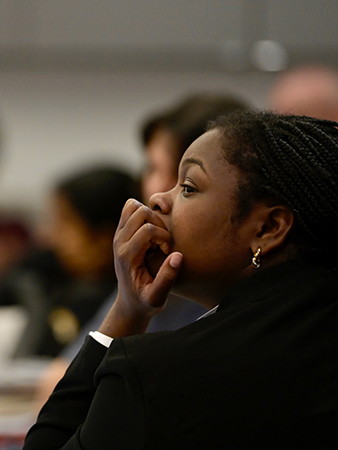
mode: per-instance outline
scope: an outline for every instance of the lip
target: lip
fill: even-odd
[[[154,215],[155,215],[161,220],[163,224],[165,229],[170,232],[170,230],[169,230],[167,225],[164,220],[163,220],[166,215],[160,213],[159,210],[153,209],[152,211]]]

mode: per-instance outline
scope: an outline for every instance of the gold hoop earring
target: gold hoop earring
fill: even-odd
[[[261,256],[261,249],[259,246],[257,250],[253,255],[252,260],[252,265],[255,269],[259,269],[261,265],[260,254]]]

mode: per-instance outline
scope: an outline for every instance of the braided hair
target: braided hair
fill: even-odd
[[[273,114],[269,112],[244,112],[217,119],[209,125],[209,129],[217,128],[221,131],[226,160],[244,174],[244,181],[239,184],[237,201],[238,219],[244,218],[250,211],[255,201],[262,200],[273,203],[277,201],[282,202],[292,210],[295,220],[295,230],[294,234],[297,244],[303,255],[316,252],[325,253],[326,258],[338,253],[338,123],[330,121],[300,116]]]

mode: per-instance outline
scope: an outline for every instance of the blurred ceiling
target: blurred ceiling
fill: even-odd
[[[1,0],[0,5],[0,70],[126,70],[187,71],[245,71],[249,70],[278,71],[292,65],[317,62],[334,65],[338,64],[338,45],[337,0],[219,0],[57,0]]]

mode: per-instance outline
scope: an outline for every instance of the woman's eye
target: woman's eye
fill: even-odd
[[[196,189],[192,187],[191,186],[186,184],[185,184],[180,185],[182,186],[182,191],[184,195],[188,195],[193,193],[196,192]]]

